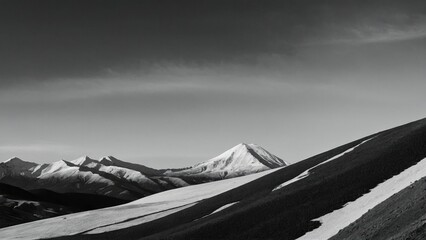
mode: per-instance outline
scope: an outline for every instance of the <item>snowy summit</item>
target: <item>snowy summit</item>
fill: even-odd
[[[289,165],[287,163],[278,157],[270,153],[266,150],[258,145],[252,144],[241,143],[213,158],[197,165],[186,171],[194,173],[196,172],[201,173],[213,173],[218,172],[246,174],[247,173],[252,173],[280,167]]]

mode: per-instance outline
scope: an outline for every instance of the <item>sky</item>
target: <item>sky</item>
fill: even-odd
[[[167,0],[137,1],[85,0],[39,1],[4,0],[0,5],[0,162],[14,156],[39,163],[74,159],[85,154],[93,158],[111,155],[123,160],[158,168],[183,167],[207,160],[242,142],[258,144],[286,161],[293,163],[367,135],[426,117],[426,2],[418,0],[383,1],[335,0],[254,1],[250,0]]]

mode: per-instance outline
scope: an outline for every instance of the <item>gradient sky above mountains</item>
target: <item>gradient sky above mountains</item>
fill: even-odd
[[[16,156],[32,161],[43,162],[76,158],[82,155],[97,157],[108,155],[154,167],[180,167],[206,160],[241,142],[256,143],[289,162],[294,162],[355,139],[387,128],[425,117],[426,89],[426,3],[422,1],[267,1],[205,0],[157,1],[14,1],[0,2],[0,161]]]

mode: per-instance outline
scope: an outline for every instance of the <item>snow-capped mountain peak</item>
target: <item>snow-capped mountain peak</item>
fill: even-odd
[[[208,172],[217,172],[226,171],[230,173],[235,172],[256,172],[279,167],[286,166],[287,164],[286,162],[274,155],[270,153],[258,145],[254,144],[240,143],[232,148],[217,156],[205,162],[196,165],[192,167],[191,171]]]

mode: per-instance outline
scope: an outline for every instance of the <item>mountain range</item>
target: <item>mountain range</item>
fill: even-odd
[[[125,204],[112,207],[65,215],[3,228],[0,234],[3,239],[32,239],[36,238],[49,239],[297,239],[301,240],[306,239],[423,239],[426,235],[424,206],[426,208],[426,119],[417,121],[384,131],[378,132],[284,167],[279,167],[243,176],[178,188],[151,195]],[[194,174],[205,172],[217,171],[216,167],[224,171],[234,168],[233,164],[223,164],[215,159],[205,162],[212,164],[207,167],[203,163],[183,172]],[[244,154],[226,154],[222,156],[243,156]],[[240,144],[237,149],[246,147]],[[275,159],[276,163],[282,161]]]
[[[290,165],[253,144],[240,144],[215,158],[186,169],[176,170],[159,170],[163,176],[181,178],[194,176],[198,180],[211,176],[216,180],[221,177],[221,181],[211,181],[155,193],[121,205],[63,215],[3,228],[0,232],[1,239],[225,239],[296,239],[300,240],[345,239],[426,239],[425,221],[426,193],[426,118],[404,125],[372,134]],[[72,163],[76,165],[107,172],[97,165],[97,160],[80,159]],[[32,165],[33,170],[22,172],[27,177],[38,168]],[[16,166],[31,166],[26,163],[20,163]]]
[[[207,161],[194,166],[181,169],[168,169],[158,170],[138,164],[126,162],[111,156],[104,157],[98,160],[86,156],[70,161],[63,160],[46,164],[40,164],[24,161],[16,157],[0,163],[0,184],[0,192],[5,200],[0,205],[6,211],[1,218],[0,227],[79,211],[100,208],[124,203],[164,191],[181,187],[251,174],[287,165],[284,161],[257,145],[251,144],[239,144],[224,153]],[[96,199],[103,203],[97,205],[83,206],[79,203],[63,202],[64,196],[85,199]],[[17,189],[27,194],[10,194],[10,189]],[[28,206],[25,212],[17,208],[23,205]]]

